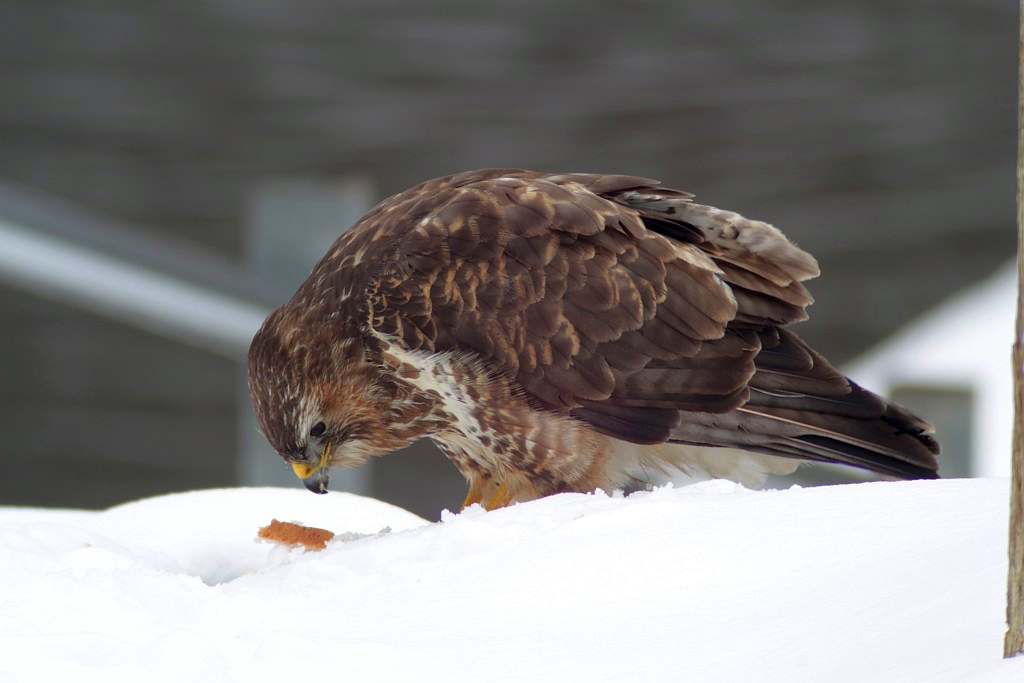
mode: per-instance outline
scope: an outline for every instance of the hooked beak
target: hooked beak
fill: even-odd
[[[329,472],[329,457],[333,443],[328,441],[323,450],[316,465],[312,465],[304,463],[292,463],[293,470],[298,478],[302,480],[305,487],[313,493],[324,494],[328,492]]]

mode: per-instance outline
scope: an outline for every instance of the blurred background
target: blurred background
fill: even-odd
[[[428,178],[487,165],[643,175],[698,194],[698,200],[772,222],[818,258],[824,274],[810,285],[818,302],[797,332],[868,387],[895,395],[936,422],[946,450],[944,472],[949,476],[1005,475],[1009,470],[1009,357],[1013,280],[1001,267],[1013,257],[1017,36],[1016,4],[991,0],[751,0],[734,2],[529,0],[511,1],[178,0],[172,3],[110,0],[1,0],[0,25],[0,504],[96,508],[167,491],[245,484],[295,485],[289,468],[265,447],[250,414],[242,364],[249,339],[265,313],[288,297],[332,239],[378,200]],[[465,491],[460,475],[423,444],[336,479],[343,487],[380,497],[430,517],[460,504]],[[803,482],[842,480],[847,474],[806,467]]]

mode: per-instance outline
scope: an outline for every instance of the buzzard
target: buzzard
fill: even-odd
[[[769,224],[692,202],[692,195],[642,177],[488,169],[433,179],[386,199],[337,240],[288,302],[272,312],[254,338],[247,358],[251,398],[264,435],[312,492],[326,492],[330,466],[354,466],[425,437],[432,439],[470,482],[465,505],[480,503],[489,509],[565,491],[613,490],[634,484],[650,471],[677,467],[758,486],[768,473],[789,473],[803,460],[846,464],[902,478],[936,478],[939,446],[928,423],[848,380],[787,327],[803,318],[812,299],[802,282],[819,274],[816,261]]]

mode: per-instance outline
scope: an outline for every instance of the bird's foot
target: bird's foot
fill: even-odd
[[[482,492],[476,486],[472,486],[462,504],[462,509],[464,510],[474,504],[481,503],[483,502]]]
[[[506,483],[501,483],[491,497],[484,503],[484,507],[488,510],[494,510],[498,508],[504,507],[510,504],[513,497],[513,488]]]
[[[513,488],[506,483],[499,484],[488,496],[485,490],[494,486],[484,486],[474,483],[471,487],[462,505],[463,510],[474,504],[481,504],[486,510],[494,510],[509,505],[512,501],[514,494]]]

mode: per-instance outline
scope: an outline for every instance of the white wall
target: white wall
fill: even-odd
[[[1011,358],[1016,304],[1016,268],[1012,261],[987,279],[956,296],[906,326],[892,337],[843,368],[856,382],[885,395],[895,386],[902,385],[943,388],[970,388],[974,393],[974,426],[971,444],[973,475],[984,477],[1002,477],[1010,475],[1013,401]]]

